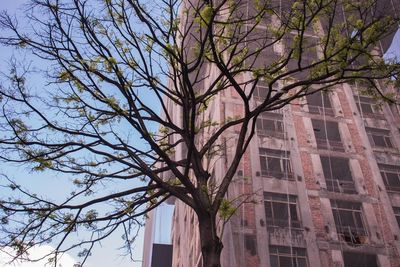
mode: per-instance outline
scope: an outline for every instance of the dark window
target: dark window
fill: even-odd
[[[339,151],[344,151],[343,144],[342,144],[339,130],[337,122],[327,121],[318,120],[312,119],[312,123],[315,136],[318,149],[325,149]]]
[[[367,240],[367,232],[364,226],[364,221],[361,207],[361,203],[342,201],[335,200],[331,200],[332,210],[336,226],[337,233],[342,240],[352,244],[365,244]]]
[[[268,112],[263,112],[257,119],[257,131],[259,135],[274,136],[272,137],[283,138],[284,136],[283,116],[283,114]]]
[[[253,95],[256,100],[263,101],[268,98],[268,94],[270,91],[269,85],[265,81],[259,80],[254,90]],[[270,95],[269,97],[273,96],[277,91],[277,89],[278,85],[276,83],[272,86]]]
[[[374,128],[366,127],[367,134],[370,142],[373,147],[380,147],[393,148],[393,145],[390,136],[390,132],[389,130]]]
[[[400,228],[400,207],[393,207],[394,214],[396,218],[397,222]]]
[[[307,267],[308,263],[306,249],[302,248],[293,247],[277,246],[269,246],[270,256],[270,266],[273,267]]]
[[[270,31],[265,29],[257,28],[250,31],[246,37],[246,43],[245,45],[248,51],[251,52],[245,54],[245,65],[250,68],[255,69],[267,69],[274,63],[278,61],[280,57],[274,50],[274,43],[270,36]],[[239,33],[238,38],[244,37]],[[238,49],[242,49],[239,46]],[[258,53],[254,52],[258,51]]]
[[[385,185],[387,191],[394,192],[400,192],[400,166],[384,164],[378,164],[383,181]]]
[[[286,227],[299,228],[301,227],[300,220],[297,210],[297,197],[293,195],[292,195],[264,192],[264,199],[267,227]]]
[[[293,179],[293,174],[291,168],[290,159],[290,152],[286,151],[269,149],[263,148],[259,148],[260,158],[261,172],[263,176],[271,176],[280,179],[286,179],[290,180]]]
[[[166,244],[158,244],[154,243],[152,248],[152,252],[151,267],[165,267],[172,266],[172,255],[173,249],[172,245]]]
[[[357,107],[360,112],[362,112],[362,116],[366,117],[379,118],[384,118],[384,116],[381,107],[377,105],[375,100],[371,98],[362,96],[355,96],[355,99],[357,103]]]
[[[249,255],[255,256],[257,253],[257,247],[256,236],[254,235],[249,234],[245,234],[245,246],[246,250],[251,254]]]
[[[284,38],[285,48],[285,55],[289,55],[291,52],[291,57],[287,64],[288,72],[293,72],[290,74],[293,78],[301,80],[305,79],[309,77],[311,73],[311,65],[317,61],[318,61],[318,56],[317,52],[318,46],[318,38],[307,36],[304,35],[302,42],[295,42],[292,40],[298,36],[292,35]],[[297,57],[294,55],[302,55]]]
[[[320,156],[321,160],[322,166],[327,188],[329,191],[343,193],[353,194],[357,193],[355,189],[354,183],[349,166],[349,160],[346,158],[329,157],[325,156]]]
[[[343,253],[344,267],[378,267],[377,259],[376,255],[373,255],[364,253],[344,252]]]
[[[328,94],[324,92],[325,93],[323,93],[319,91],[317,92],[306,96],[308,107],[310,113],[319,114],[323,115],[325,112],[325,115],[334,116],[334,114]]]

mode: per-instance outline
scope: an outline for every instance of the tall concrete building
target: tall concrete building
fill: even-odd
[[[221,258],[223,267],[267,266],[280,267],[315,267],[320,266],[369,267],[400,266],[400,114],[398,109],[385,104],[377,105],[376,100],[360,93],[365,85],[356,82],[338,85],[328,93],[317,93],[295,101],[276,112],[265,112],[257,119],[256,134],[243,158],[226,197],[233,199],[237,196],[251,196],[251,201],[244,201],[224,227],[223,236],[224,249]],[[173,258],[172,263],[173,267],[202,266],[198,228],[195,212],[180,202],[176,200],[172,225]],[[227,90],[214,97],[208,108],[207,115],[215,121],[220,121],[240,115],[243,109],[235,92]],[[223,176],[232,157],[237,132],[233,129],[224,136],[225,150],[222,158],[215,163],[212,175],[215,183]],[[254,94],[253,105],[261,100],[268,88],[260,81]],[[379,1],[387,12],[395,12],[394,1]],[[387,50],[393,36],[388,37],[380,43],[381,55]],[[284,53],[286,44],[275,44],[273,53]],[[216,71],[211,67],[204,71],[209,78]],[[309,38],[319,38],[317,33],[307,32]],[[183,157],[183,150],[175,152],[177,157]],[[179,121],[179,109],[173,113]]]

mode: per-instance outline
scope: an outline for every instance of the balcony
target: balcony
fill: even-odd
[[[286,246],[291,245],[297,247],[306,247],[306,241],[304,235],[304,230],[300,228],[294,228],[275,226],[267,226],[268,236],[269,240],[269,244],[274,245],[282,246]]]
[[[342,180],[336,179],[327,179],[326,177],[325,181],[326,181],[327,190],[333,192],[351,194],[357,194],[357,192],[355,188],[355,185],[353,181]]]
[[[267,137],[272,137],[280,139],[284,139],[285,137],[283,132],[275,131],[263,130],[264,129],[260,130],[257,130],[257,132],[258,136]]]
[[[322,149],[334,151],[345,152],[342,142],[325,139],[316,139],[317,147],[318,149]]]
[[[347,226],[337,226],[337,230],[340,240],[353,245],[363,245],[368,243],[369,241],[367,233],[364,228]]]
[[[285,172],[280,171],[262,170],[261,173],[262,176],[265,177],[272,177],[277,179],[293,181],[295,180],[294,177],[293,173],[289,170]]]
[[[328,116],[334,116],[334,113],[333,108],[327,107],[308,105],[309,113],[316,114],[324,115],[324,114]]]
[[[391,185],[385,184],[385,185],[387,192],[392,193],[400,193],[400,186],[398,185]]]

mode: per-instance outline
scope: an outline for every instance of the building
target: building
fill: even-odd
[[[145,231],[144,235],[143,254],[143,267],[172,267],[172,253],[173,249],[170,238],[171,232],[170,233],[172,217],[174,206],[169,203],[164,203],[158,207],[150,212],[147,217]]]
[[[252,195],[252,201],[242,203],[231,219],[224,227],[222,265],[226,267],[263,266],[291,267],[342,266],[346,267],[363,266],[367,267],[400,266],[400,135],[399,130],[400,118],[398,109],[387,105],[377,106],[375,100],[359,93],[364,85],[357,83],[338,85],[331,93],[318,93],[296,101],[275,112],[265,112],[258,118],[256,135],[243,159],[228,193],[228,197]],[[188,207],[176,200],[172,226],[173,266],[202,266],[196,216]],[[218,121],[241,114],[242,107],[237,102],[237,94],[228,92],[214,97],[207,114]],[[232,150],[235,146],[235,130],[227,133],[224,157],[216,163],[212,176],[217,180],[226,170],[227,162],[231,161]],[[256,89],[254,104],[262,97],[265,89],[261,82]],[[381,43],[382,52],[387,51],[392,36]],[[383,6],[392,7],[393,1],[380,1]],[[276,51],[284,51],[284,47],[278,47]],[[318,37],[311,32],[309,38]],[[178,158],[184,152],[177,151]],[[210,76],[214,70],[209,69]]]

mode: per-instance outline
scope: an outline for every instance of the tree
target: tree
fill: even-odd
[[[195,211],[198,220],[204,266],[220,266],[220,254],[223,248],[217,228],[217,217],[228,220],[236,208],[225,196],[240,161],[255,133],[256,119],[262,112],[279,109],[294,100],[319,91],[334,90],[336,85],[361,80],[368,85],[367,93],[387,101],[394,101],[394,95],[381,88],[396,85],[400,66],[394,61],[384,62],[381,49],[397,30],[399,18],[383,9],[383,1],[326,0],[292,1],[281,1],[223,0],[161,0],[150,3],[134,0],[72,0],[31,0],[31,7],[26,14],[28,23],[20,27],[17,20],[5,13],[1,15],[0,24],[5,33],[0,39],[1,44],[25,50],[45,64],[41,71],[47,82],[46,88],[34,89],[31,83],[31,72],[38,72],[14,61],[0,88],[1,120],[0,157],[6,163],[20,163],[31,167],[33,171],[61,173],[75,177],[74,183],[77,187],[63,202],[57,203],[28,191],[10,180],[8,197],[1,200],[1,246],[13,246],[18,256],[35,244],[58,241],[54,263],[56,267],[58,253],[82,246],[83,263],[90,253],[93,244],[107,237],[119,227],[125,230],[125,246],[131,246],[131,226],[141,223],[140,218],[170,197],[175,197]],[[214,98],[226,92],[235,92],[244,108],[241,116],[217,121],[210,116],[209,108]],[[224,152],[222,137],[233,128],[238,132],[234,156],[224,175],[211,182],[212,162]],[[140,182],[130,188],[105,195],[98,187],[126,180]],[[93,233],[88,239],[66,244],[72,233],[87,228]],[[253,99],[261,82],[269,89],[262,94],[262,101],[255,104]],[[175,156],[178,149],[185,151],[182,157]],[[153,109],[158,105],[161,109],[161,115]],[[152,129],[159,124],[158,132]],[[144,144],[138,147],[137,139]]]

